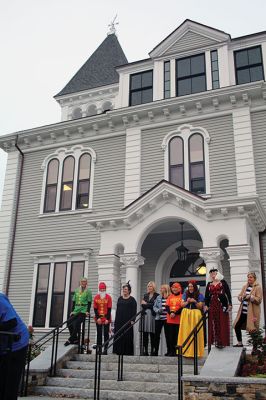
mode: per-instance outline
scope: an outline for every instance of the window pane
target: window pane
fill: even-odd
[[[137,89],[141,88],[141,74],[136,74],[138,75],[131,75],[131,89],[134,90],[132,89]]]
[[[90,177],[90,172],[91,158],[89,154],[85,154],[80,157],[79,166],[79,178],[80,180],[85,179],[89,179]]]
[[[204,167],[203,163],[199,163],[201,164],[197,164],[191,165],[191,179],[200,178],[204,177]]]
[[[197,76],[192,78],[192,93],[196,93],[201,92],[206,90],[206,81],[205,76]]]
[[[211,61],[214,62],[218,60],[218,53],[216,49],[215,51],[211,51]]]
[[[72,305],[73,303],[72,298],[75,290],[80,284],[80,280],[84,275],[84,262],[72,262],[71,271],[70,291],[69,296],[68,315],[69,315],[72,309]]]
[[[89,182],[88,180],[86,181],[79,182],[77,198],[77,208],[88,208],[89,204]]]
[[[219,75],[218,71],[213,71],[212,76],[213,81],[218,81],[219,79]]]
[[[165,72],[170,71],[170,62],[168,61],[164,63],[164,70]]]
[[[217,71],[218,69],[218,61],[216,61],[212,63],[212,69],[213,71]]]
[[[213,85],[212,83],[213,89],[218,89],[219,87],[219,81],[213,81]]]
[[[35,298],[34,311],[33,322],[33,326],[38,327],[45,327],[46,312],[47,304],[48,288],[50,268],[50,264],[39,264],[38,269],[37,286]]]
[[[248,50],[248,57],[249,65],[254,64],[262,63],[261,54],[261,52],[260,47],[256,47]]]
[[[152,71],[150,71],[142,73],[142,88],[145,87],[152,86],[152,79],[153,75]]]
[[[248,54],[247,50],[243,50],[235,53],[236,66],[237,68],[240,67],[248,65]]]
[[[203,179],[198,179],[193,181],[191,181],[191,191],[194,193],[205,193],[205,180]]]
[[[174,137],[170,142],[170,165],[174,165],[183,164],[183,143],[181,138],[177,137]]]
[[[64,182],[73,181],[74,171],[74,158],[72,157],[67,157],[64,162],[63,171],[63,180]]]
[[[178,96],[187,95],[187,94],[191,94],[191,78],[187,78],[189,79],[184,79],[180,80],[177,82],[178,86]]]
[[[170,182],[178,186],[183,188],[184,186],[183,168],[183,166],[178,166],[180,167],[171,167],[170,170]]]
[[[66,270],[67,267],[66,263],[56,263],[54,268],[54,277],[52,297],[51,301],[50,322],[50,326],[53,327],[60,325],[63,321],[64,301],[65,288]]]
[[[250,76],[251,82],[257,81],[259,80],[263,80],[263,73],[262,66],[259,66],[255,67],[251,67],[250,70]]]
[[[44,212],[47,212],[54,211],[56,206],[56,198],[57,186],[55,185],[51,186],[48,186],[46,189],[46,194],[45,203]]]
[[[190,158],[190,162],[204,161],[203,160],[203,141],[202,136],[198,134],[195,134],[190,137],[189,142]]]
[[[249,68],[245,68],[247,69],[244,69],[237,71],[237,82],[238,84],[242,84],[250,82],[250,79]]]
[[[59,161],[56,159],[54,159],[49,162],[47,178],[47,184],[57,184],[58,174]]]
[[[170,81],[166,81],[168,82],[165,82],[165,91],[170,91]]]
[[[177,77],[179,78],[183,77],[188,76],[191,74],[190,63],[190,58],[185,58],[187,59],[178,60],[177,63]]]
[[[61,200],[60,209],[66,210],[67,209],[71,209],[72,207],[72,200],[73,184],[71,183],[65,183],[64,185],[63,183],[61,194]]]
[[[139,92],[135,92],[131,93],[131,100],[130,104],[132,105],[136,105],[141,104],[141,91],[137,91]]]
[[[191,75],[200,74],[205,72],[205,62],[204,55],[202,55],[195,57],[191,57]]]
[[[145,103],[152,102],[153,98],[152,97],[152,89],[146,89],[142,91],[142,103]]]
[[[165,72],[165,78],[164,76],[165,80],[165,81],[169,81],[170,79],[170,72]]]

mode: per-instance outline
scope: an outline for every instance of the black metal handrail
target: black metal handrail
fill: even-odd
[[[71,316],[68,320],[64,321],[63,323],[52,329],[35,342],[33,343],[29,343],[26,361],[25,367],[23,373],[21,384],[20,397],[26,397],[28,393],[28,389],[29,375],[30,364],[32,360],[32,354],[33,350],[36,352],[41,351],[43,347],[49,342],[52,341],[51,359],[50,366],[49,376],[56,376],[57,361],[58,349],[59,335],[66,330],[73,320],[74,320],[75,316]],[[78,335],[78,346],[77,350],[78,354],[85,353],[83,352],[89,353],[89,346],[90,324],[90,314],[82,323],[79,330]],[[87,322],[87,339],[85,344],[85,342],[86,320]]]
[[[122,338],[137,322],[141,321],[141,326],[143,326],[143,320],[145,316],[146,312],[142,308],[136,315],[132,317],[114,334],[106,341],[101,345],[96,346],[95,368],[94,383],[94,400],[100,400],[100,391],[101,369],[101,358],[103,349],[107,350]],[[122,382],[123,378],[123,354],[118,354],[118,376],[117,380]],[[143,348],[141,347],[140,350],[140,354],[143,354]],[[140,342],[140,347],[143,344],[143,338]],[[141,337],[143,333],[143,330],[141,330]]]
[[[198,334],[201,329],[204,329],[204,325],[208,318],[208,311],[205,311],[200,319],[196,325],[192,330],[182,345],[176,346],[178,354],[178,399],[183,400],[183,384],[182,380],[183,372],[183,357],[189,347],[193,344],[194,348],[194,355],[193,359],[194,367],[194,375],[198,375]],[[208,346],[208,351],[210,350]]]
[[[1,352],[7,355],[7,359],[4,361],[7,361],[5,365],[5,368],[7,372],[7,377],[10,366],[10,363],[9,354],[11,354],[12,350],[13,343],[19,340],[20,340],[20,334],[8,331],[0,331],[0,336],[4,336],[7,337],[7,343],[5,348],[0,345]],[[1,400],[5,400],[8,399],[8,385],[11,383],[6,380],[5,379],[3,389]],[[0,364],[1,362],[1,355],[0,357]]]

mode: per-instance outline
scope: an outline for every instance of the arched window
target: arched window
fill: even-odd
[[[79,162],[78,179],[77,190],[76,207],[77,209],[88,208],[89,202],[90,180],[91,161],[91,157],[90,154],[85,153],[80,157]]]
[[[61,187],[60,208],[60,210],[68,210],[72,209],[72,200],[73,188],[74,172],[74,168],[75,162],[73,156],[68,156],[70,157],[65,158],[63,165],[62,180]]]
[[[44,208],[44,212],[51,212],[55,211],[56,205],[56,198],[57,190],[58,178],[59,162],[57,159],[53,159],[48,163],[47,173],[46,186],[45,193]]]
[[[82,118],[82,111],[80,107],[76,108],[73,110],[73,111],[72,115],[73,119],[77,119]]]
[[[180,137],[174,137],[170,140],[169,145],[169,181],[174,184],[178,186],[183,188],[184,186],[184,152],[183,139]]]
[[[204,154],[204,147],[203,138],[201,134],[196,133],[189,137],[189,177],[190,191],[198,194],[205,193],[205,177]]]

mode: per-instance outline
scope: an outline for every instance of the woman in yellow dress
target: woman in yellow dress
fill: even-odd
[[[181,315],[180,325],[178,338],[177,345],[181,346],[202,317],[202,310],[204,301],[204,297],[199,291],[196,281],[192,280],[188,282],[188,286],[187,290],[183,293],[181,305],[183,309]],[[204,331],[203,326],[198,333],[197,338],[198,357],[202,357],[204,353]],[[185,346],[183,355],[186,357],[194,357],[194,341],[189,346],[190,340]]]

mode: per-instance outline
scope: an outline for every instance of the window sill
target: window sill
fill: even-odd
[[[91,209],[70,210],[66,211],[60,211],[48,213],[44,213],[39,215],[39,218],[58,217],[58,216],[73,215],[77,214],[92,213],[93,211],[93,209],[89,208]]]

